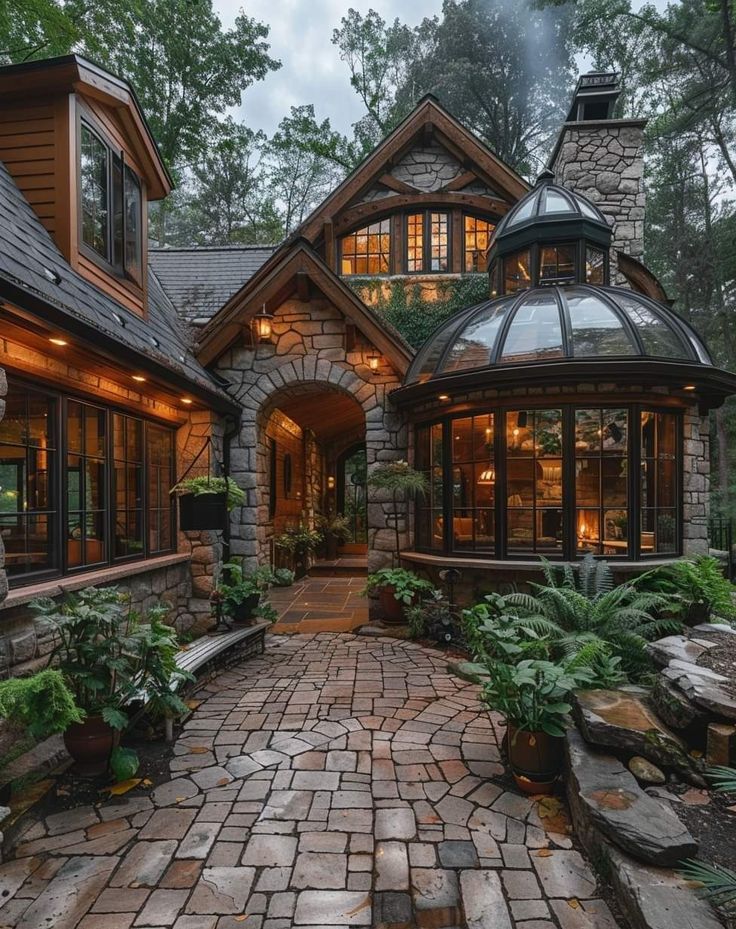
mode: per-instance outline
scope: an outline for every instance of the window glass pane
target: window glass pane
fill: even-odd
[[[646,354],[653,356],[687,358],[688,353],[680,337],[670,326],[666,324],[647,306],[626,295],[622,290],[616,293],[616,300],[627,314],[643,343]]]
[[[545,191],[544,208],[544,213],[561,212],[573,212],[572,205],[564,195],[557,191],[549,189]]]
[[[543,360],[562,356],[562,331],[557,303],[553,295],[534,295],[518,307],[513,318],[503,347],[501,359],[501,363],[518,363]]]
[[[430,217],[431,249],[430,254],[430,271],[447,271],[449,267],[449,243],[448,214],[431,212]]]
[[[512,300],[485,309],[472,320],[461,332],[460,336],[452,347],[445,363],[443,371],[447,372],[486,366],[491,363],[497,337]]]
[[[494,417],[491,413],[455,419],[451,422],[453,442],[453,460],[459,463],[452,466],[452,547],[461,550],[471,550],[481,548],[487,551],[494,549],[495,539],[495,522],[494,509],[496,479],[494,449]]]
[[[487,220],[465,215],[464,220],[464,271],[472,273],[485,272],[485,258],[495,226]]]
[[[80,182],[82,220],[82,241],[103,257],[109,259],[108,235],[108,149],[88,126],[82,123],[81,132]]]
[[[106,411],[94,406],[74,401],[67,401],[67,467],[66,471],[67,521],[66,549],[68,566],[73,568],[98,564],[107,561],[105,513],[108,507],[106,484],[107,480]]]
[[[531,275],[530,271],[531,263],[529,250],[525,249],[506,257],[503,262],[504,272],[504,293],[512,293],[529,288],[531,285]]]
[[[473,461],[473,444],[474,440],[473,429],[473,422],[472,417],[461,419],[454,419],[452,425],[453,440],[452,447],[453,461]]]
[[[386,218],[341,238],[341,271],[343,275],[372,274],[389,274],[390,262],[390,219]]]
[[[119,155],[111,152],[111,171],[112,189],[111,194],[112,226],[112,251],[111,262],[117,270],[122,270],[124,261],[124,219],[123,164]]]
[[[142,228],[142,205],[140,184],[135,174],[126,165],[124,180],[125,245],[125,269],[134,277],[139,280],[141,276]]]
[[[407,272],[420,272],[424,270],[424,238],[423,233],[424,217],[423,213],[409,215],[407,218]]]
[[[605,268],[603,251],[594,247],[588,246],[586,249],[586,282],[595,285],[603,285],[605,280],[604,275]]]
[[[141,421],[121,414],[113,414],[114,449],[115,465],[113,473],[114,484],[113,491],[114,510],[113,519],[114,541],[114,554],[116,558],[124,558],[144,554],[142,499],[143,469],[141,458],[142,434],[143,425]]]
[[[575,247],[570,245],[561,246],[545,246],[541,247],[540,268],[540,282],[561,281],[569,281],[575,279]]]
[[[170,492],[173,482],[174,447],[172,431],[149,424],[146,428],[146,446],[148,466],[148,486],[147,491],[149,526],[149,550],[151,554],[169,550],[174,547],[173,530],[171,515],[172,511],[172,502]]]
[[[641,501],[640,544],[642,553],[657,553],[670,554],[677,551],[679,546],[676,505],[678,498],[679,472],[680,464],[676,459],[678,420],[675,414],[643,410],[641,417],[640,497]]]
[[[531,196],[521,204],[511,217],[508,225],[512,226],[523,222],[531,217],[537,201],[536,196]]]
[[[56,510],[54,474],[56,467],[55,412],[57,403],[54,398],[10,381],[6,401],[7,421],[3,421],[0,431],[0,533],[5,549],[5,568],[10,579],[56,567],[57,561],[53,541],[57,515]]]
[[[585,357],[601,355],[632,355],[636,353],[635,347],[614,310],[597,297],[590,294],[573,292],[565,294],[572,330],[573,354],[577,357]]]

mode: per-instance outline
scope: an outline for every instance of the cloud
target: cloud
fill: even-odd
[[[339,0],[250,0],[245,6],[241,0],[213,0],[214,8],[225,26],[230,25],[243,6],[246,14],[270,26],[270,55],[282,61],[282,67],[245,91],[241,106],[233,114],[254,130],[261,129],[270,135],[292,106],[313,103],[319,118],[329,117],[334,128],[347,133],[352,123],[362,116],[362,107],[349,82],[347,67],[340,59],[338,50],[331,42],[332,33],[350,5],[365,15],[371,7],[389,21],[397,17],[404,23],[415,25],[424,18],[441,12],[441,0],[402,0],[400,5],[394,0],[371,0],[346,3]]]

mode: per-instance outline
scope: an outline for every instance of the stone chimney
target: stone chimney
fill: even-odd
[[[643,183],[643,133],[647,121],[642,119],[614,119],[612,113],[620,92],[617,72],[595,72],[583,75],[579,78],[567,119],[562,128],[549,162],[557,182],[586,196],[597,205],[613,227],[611,254],[611,282],[620,285],[628,282],[618,270],[617,253],[622,252],[642,262],[645,197]]]

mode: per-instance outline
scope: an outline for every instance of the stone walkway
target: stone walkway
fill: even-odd
[[[388,638],[368,639],[347,635],[321,634],[270,637],[265,655],[220,674],[197,693],[202,702],[181,733],[171,763],[172,780],[147,793],[51,816],[26,830],[11,860],[0,867],[0,926],[22,929],[240,929],[288,929],[292,927],[463,927],[485,929],[617,929],[605,904],[597,898],[595,878],[566,835],[546,834],[536,803],[513,790],[499,760],[497,742],[503,731],[478,705],[478,688],[448,674],[442,653]]]
[[[368,599],[360,594],[366,583],[365,577],[338,576],[330,577],[306,577],[289,588],[272,588],[269,592],[269,598],[279,615],[273,631],[287,634],[329,632],[349,632],[368,622]]]

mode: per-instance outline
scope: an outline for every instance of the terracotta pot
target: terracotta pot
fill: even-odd
[[[550,794],[553,790],[554,784],[562,768],[564,739],[560,737],[551,736],[544,732],[531,732],[517,729],[509,723],[508,730],[507,749],[511,768],[517,785],[523,792],[531,794]]]
[[[108,725],[101,716],[89,716],[80,723],[72,723],[64,733],[64,743],[69,753],[75,762],[77,772],[84,776],[95,776],[103,774],[107,771],[111,753],[119,737],[117,732]]]
[[[381,619],[388,624],[404,624],[404,604],[396,599],[393,584],[379,588],[378,597]]]

